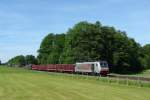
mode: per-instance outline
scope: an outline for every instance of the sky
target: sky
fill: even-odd
[[[142,46],[146,44],[150,44],[150,0],[0,0],[0,60],[3,62],[7,62],[11,58],[18,55],[26,55],[31,54],[37,56],[37,51],[43,38],[49,33],[56,33],[58,34],[67,32],[68,28],[72,27],[77,23],[81,21],[86,21],[94,23],[96,21],[100,21],[104,25],[113,26],[119,30],[125,31],[129,37],[134,38],[137,42],[141,44]]]

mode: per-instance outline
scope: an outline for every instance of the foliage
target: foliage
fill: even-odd
[[[113,58],[114,56],[113,60],[113,64],[114,68],[113,67],[114,72],[121,73],[137,72],[142,70],[142,66],[140,60],[140,50],[141,48],[139,44],[134,41],[134,39],[128,38],[125,33],[119,32],[116,35],[115,33],[114,39],[114,43],[113,48],[114,46]]]
[[[60,56],[63,51],[64,44],[65,38],[65,34],[55,34],[51,33],[49,34],[44,38],[42,42],[39,50],[37,51],[39,52],[38,59],[39,64],[47,64],[49,63],[54,64],[61,63],[60,58]]]
[[[148,45],[143,46],[142,51],[141,49],[142,54],[141,61],[142,59],[142,64],[144,67],[144,69],[150,69],[150,44],[146,44]]]
[[[22,55],[18,55],[20,56],[17,56],[11,59],[6,63],[10,66],[16,67],[14,66],[18,67],[22,67],[26,65],[33,64],[37,64],[37,62],[36,58],[32,55],[28,55],[25,57]]]
[[[146,64],[143,66],[147,66],[147,61],[150,59],[149,56],[144,55],[143,60],[141,56],[142,55],[141,51],[142,47],[133,39],[128,37],[125,32],[118,30],[117,30],[113,27],[108,26],[104,26],[99,22],[94,23],[90,23],[85,21],[76,23],[74,27],[69,29],[66,34],[55,34],[51,33],[49,34],[44,38],[38,51],[39,52],[38,59],[39,64],[57,64],[62,63],[73,64],[77,62],[93,61],[106,60],[109,64],[110,70],[111,72],[124,73],[131,73],[138,72],[144,69],[142,64]]]
[[[37,64],[37,58],[36,60],[35,56],[31,55],[27,55],[26,57],[25,55],[25,61],[26,65],[35,64]]]
[[[132,39],[127,37],[125,32],[117,31],[115,28],[107,26],[103,26],[98,22],[97,22],[94,24],[93,24],[86,22],[81,22],[77,24],[74,27],[68,31],[66,37],[65,48],[63,54],[64,55],[66,55],[61,59],[64,59],[64,63],[73,63],[81,61],[93,61],[104,60],[108,61],[110,68],[111,72],[123,73],[136,72],[140,70],[141,70],[141,66],[139,58],[139,55],[140,45],[137,43]]]
[[[86,22],[81,22],[77,24],[71,29],[67,32],[66,38],[64,51],[62,57],[62,58],[64,61],[64,63],[73,63],[81,61],[90,61],[99,60],[100,58],[99,50],[100,50],[102,46],[97,42],[101,40],[100,34],[98,34],[102,31],[99,29],[100,25],[101,24],[97,25]]]

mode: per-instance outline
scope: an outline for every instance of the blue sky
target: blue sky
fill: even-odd
[[[0,0],[0,60],[5,62],[12,57],[22,54],[25,55],[30,54],[37,55],[37,51],[42,40],[47,34],[52,32],[55,33],[61,33],[65,32],[70,28],[76,23],[80,21],[85,21],[94,22],[98,20],[104,25],[113,26],[123,31],[126,31],[128,36],[133,38],[142,45],[150,43],[150,0]]]

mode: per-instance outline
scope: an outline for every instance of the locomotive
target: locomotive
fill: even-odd
[[[82,73],[86,73],[100,75],[106,75],[110,72],[109,71],[108,65],[106,61],[101,61],[97,62],[88,62],[76,63],[75,66],[75,72],[76,72],[79,73],[77,72]]]
[[[56,64],[40,65],[32,65],[32,68],[30,69],[35,70],[42,71],[57,72],[72,73],[81,73],[86,74],[84,73],[89,74],[101,75],[105,75],[105,76],[109,73],[109,69],[108,64],[106,61],[97,61],[95,62],[78,62],[75,64]]]

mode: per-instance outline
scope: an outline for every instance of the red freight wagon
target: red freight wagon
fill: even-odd
[[[58,64],[56,65],[57,67],[57,71],[62,72],[71,72],[71,73],[75,71],[75,66],[72,64]]]
[[[32,70],[38,70],[38,65],[32,65]]]
[[[47,71],[53,72],[57,71],[56,66],[54,64],[50,64],[48,65],[47,66]]]
[[[56,66],[56,70],[59,72],[63,72],[64,68],[63,69],[63,65],[58,64],[54,65]]]
[[[39,65],[38,68],[38,70],[43,71],[47,71],[47,66],[43,65]]]
[[[71,64],[65,64],[64,67],[65,72],[74,72],[75,70],[75,65]]]
[[[32,66],[32,70],[46,71],[55,72],[64,72],[73,73],[75,70],[75,65],[71,64],[50,64],[48,65],[34,65]]]

